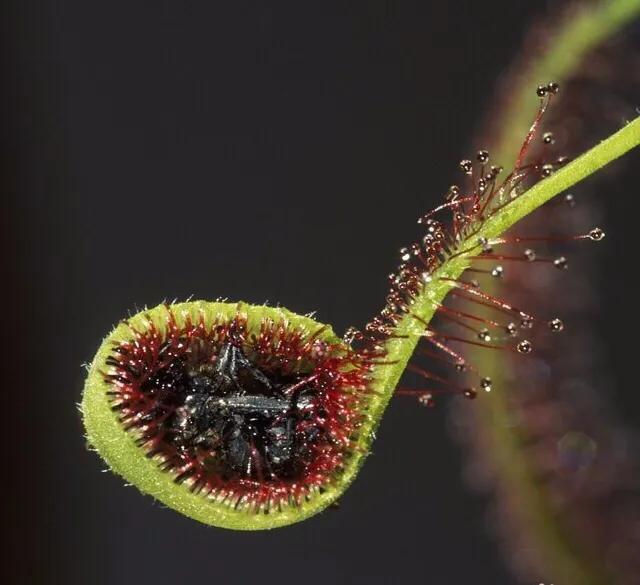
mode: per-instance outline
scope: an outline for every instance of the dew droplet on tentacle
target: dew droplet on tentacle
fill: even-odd
[[[480,387],[486,392],[490,392],[492,389],[492,382],[491,378],[487,377],[483,377],[480,381]]]
[[[568,269],[568,262],[565,256],[560,256],[553,261],[554,266],[560,270],[564,270]]]
[[[476,398],[477,396],[477,390],[474,388],[468,388],[463,391],[463,395],[467,398],[472,400]]]
[[[555,318],[550,321],[549,320],[548,326],[551,331],[555,333],[556,332],[561,332],[564,328],[564,324],[561,319],[557,318]]]
[[[432,394],[430,393],[423,393],[425,394],[421,394],[418,398],[418,401],[421,406],[429,408],[433,408],[435,405],[435,401]]]
[[[526,340],[522,340],[524,341],[519,342],[517,346],[516,347],[518,352],[523,354],[527,354],[531,353],[532,349],[532,345],[530,341]]]
[[[478,332],[478,339],[487,343],[491,341],[491,336],[488,329],[484,328]]]
[[[489,153],[488,151],[483,149],[484,150],[479,150],[476,156],[476,157],[478,161],[479,162],[483,164],[487,163],[489,159]]]
[[[473,164],[470,160],[466,159],[460,161],[459,166],[462,171],[466,174],[469,175],[472,173],[473,169]]]
[[[553,173],[554,169],[553,165],[548,163],[541,166],[541,173],[544,178],[548,177]]]

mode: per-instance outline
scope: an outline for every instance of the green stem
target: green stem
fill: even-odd
[[[512,168],[523,137],[526,132],[538,107],[538,99],[530,89],[540,84],[553,80],[561,84],[577,70],[589,52],[611,38],[622,28],[640,14],[640,0],[606,0],[601,2],[585,3],[578,6],[570,6],[570,12],[559,17],[564,22],[557,27],[558,32],[547,40],[542,54],[528,55],[525,64],[519,64],[516,88],[508,87],[513,93],[510,97],[498,128],[498,134],[492,142],[490,149],[494,159],[499,161],[506,168]]]
[[[476,405],[477,438],[490,451],[494,467],[500,476],[501,490],[516,493],[523,504],[512,511],[512,521],[526,530],[530,542],[535,543],[541,574],[562,575],[565,581],[591,585],[609,584],[613,580],[599,559],[580,548],[579,537],[570,533],[557,514],[537,480],[530,461],[523,457],[521,449],[522,438],[512,424],[512,413],[509,404],[509,388],[503,384],[508,366],[495,353],[471,350],[470,355],[474,362],[481,366],[483,374],[490,376],[497,388],[504,390],[492,392],[491,399]],[[640,14],[640,0],[605,0],[583,5],[560,18],[554,33],[547,41],[543,51],[519,66],[516,81],[509,87],[513,92],[501,116],[501,121],[489,148],[495,158],[508,168],[513,165],[522,139],[538,107],[537,99],[531,94],[531,87],[551,79],[564,86],[584,64],[591,52],[613,37],[625,26]]]
[[[482,230],[482,235],[488,238],[496,237],[505,231],[515,223],[530,213],[556,195],[564,191],[638,145],[640,141],[640,118],[636,118],[616,133],[585,153],[568,165],[534,186],[523,195],[522,199],[506,207],[503,212],[497,214],[486,222]]]
[[[489,239],[499,236],[516,222],[554,197],[640,144],[640,117],[549,177],[534,186],[494,214],[474,236],[460,243],[459,248],[469,252],[449,260],[433,273],[431,282],[417,298],[411,308],[412,314],[405,314],[395,329],[396,336],[387,341],[388,361],[395,362],[390,366],[380,367],[374,386],[378,394],[370,407],[370,433],[363,433],[363,441],[369,445],[373,439],[373,433],[425,329],[425,324],[430,322],[438,306],[452,288],[452,283],[446,279],[457,279],[471,263],[469,257],[479,250],[478,239],[485,237]]]

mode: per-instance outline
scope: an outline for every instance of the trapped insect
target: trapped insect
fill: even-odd
[[[207,363],[188,365],[179,357],[150,378],[142,387],[144,393],[153,394],[156,388],[170,389],[179,396],[181,403],[165,423],[168,432],[180,449],[214,450],[219,447],[221,456],[213,465],[221,466],[224,478],[237,473],[246,478],[283,477],[296,476],[295,466],[305,459],[304,449],[311,443],[318,431],[310,422],[318,404],[308,377],[296,376],[290,381],[269,377],[249,361],[240,347],[225,343]],[[309,425],[300,432],[304,420]]]

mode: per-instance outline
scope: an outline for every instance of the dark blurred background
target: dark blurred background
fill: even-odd
[[[373,455],[337,509],[291,527],[267,533],[236,533],[202,526],[127,488],[85,447],[78,407],[87,363],[114,322],[141,306],[190,297],[277,302],[299,313],[314,311],[340,333],[349,325],[362,325],[381,305],[398,248],[415,237],[415,217],[435,203],[456,175],[456,162],[476,145],[471,142],[501,72],[515,55],[528,25],[550,7],[538,2],[264,2],[20,0],[3,2],[1,25],[1,175],[5,352],[3,439],[7,583],[83,585],[214,583],[334,584],[433,583],[512,584],[491,538],[483,499],[468,492],[461,478],[461,453],[447,435],[445,409],[427,412],[410,401],[394,401],[383,423]],[[636,294],[622,271],[636,258],[631,238],[638,216],[628,211],[637,195],[638,171],[630,167],[605,193],[608,237],[603,246],[602,319],[597,323],[612,371],[611,395],[632,420],[639,403],[632,334]]]

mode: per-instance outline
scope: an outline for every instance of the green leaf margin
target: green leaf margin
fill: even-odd
[[[86,380],[81,409],[89,445],[97,451],[113,471],[144,493],[152,496],[174,510],[205,524],[236,530],[259,530],[276,528],[300,521],[321,511],[337,499],[351,482],[363,461],[363,457],[352,455],[343,473],[337,474],[334,482],[327,485],[325,492],[312,492],[308,500],[299,505],[283,505],[282,510],[271,509],[269,513],[248,511],[241,508],[237,510],[206,496],[190,492],[187,485],[175,483],[171,474],[160,470],[157,460],[146,457],[142,449],[136,445],[134,435],[124,429],[111,405],[107,393],[110,387],[101,374],[109,369],[105,361],[112,353],[114,343],[131,340],[132,332],[128,324],[141,331],[147,330],[149,319],[153,321],[161,332],[166,331],[167,305],[159,306],[139,313],[117,325],[102,343],[92,363]],[[180,326],[188,316],[197,322],[202,314],[208,326],[218,318],[233,319],[238,313],[247,315],[249,332],[258,331],[262,319],[285,320],[290,326],[314,333],[324,325],[308,317],[299,315],[285,309],[240,303],[192,301],[169,305]],[[331,343],[343,343],[327,325],[317,337]]]

